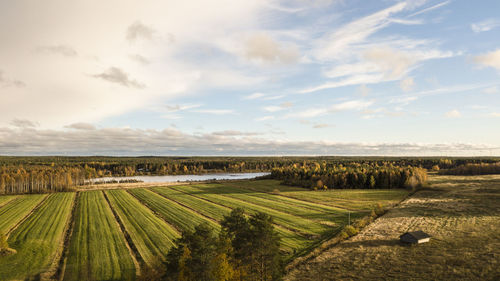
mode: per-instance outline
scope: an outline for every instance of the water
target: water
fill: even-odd
[[[107,177],[91,179],[91,182],[95,182],[115,180],[118,181],[127,179],[133,179],[145,182],[145,183],[164,182],[185,182],[196,181],[219,180],[230,180],[253,179],[262,176],[268,175],[271,173],[266,173],[260,172],[262,173],[217,173],[211,174],[189,175],[177,175],[155,176],[143,176],[121,177]]]

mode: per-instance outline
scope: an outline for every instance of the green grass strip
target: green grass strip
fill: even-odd
[[[48,195],[35,194],[37,195],[22,195],[12,201],[8,202],[7,204],[0,208],[0,232],[7,234],[10,230],[13,227],[27,215]]]
[[[135,280],[135,266],[126,244],[125,238],[121,232],[112,212],[101,191],[87,191],[80,193],[79,200],[75,215],[75,224],[69,247],[68,258],[64,275],[64,280]]]
[[[129,192],[154,211],[161,215],[166,221],[177,228],[182,231],[187,230],[193,230],[194,227],[202,223],[206,223],[215,230],[220,230],[220,225],[210,220],[191,210],[165,198],[149,190],[139,188],[135,189],[130,189]]]
[[[149,209],[143,205],[134,197],[124,190],[108,190],[106,193],[112,206],[119,216],[139,253],[145,262],[152,265],[156,258],[163,261],[169,249],[174,245],[173,241],[180,236],[178,232],[159,218]]]
[[[57,193],[51,195],[34,211],[32,215],[15,230],[11,234],[8,240],[9,246],[17,251],[17,254],[0,257],[0,275],[2,280],[23,279],[31,279],[48,270],[54,259],[58,248],[63,243],[65,227],[71,213],[71,208],[75,193]]]

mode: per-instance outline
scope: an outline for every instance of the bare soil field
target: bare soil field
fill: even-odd
[[[290,270],[284,280],[500,280],[500,175],[489,175],[487,176],[430,176],[430,186],[417,192],[368,226],[357,235],[326,250],[312,257],[308,261]],[[399,243],[399,237],[403,232],[421,230],[429,233],[432,237],[430,242],[416,246],[405,246]]]

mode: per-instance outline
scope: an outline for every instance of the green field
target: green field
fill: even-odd
[[[63,280],[133,280],[136,274],[134,262],[127,248],[125,239],[102,192],[103,191],[88,191],[86,192],[81,192],[77,206],[74,229],[69,247],[69,254]]]
[[[112,206],[118,214],[140,255],[145,262],[151,265],[157,259],[163,260],[170,247],[173,245],[173,241],[180,236],[178,232],[156,216],[153,212],[143,205],[131,195],[124,190],[111,190],[106,192]]]
[[[0,208],[0,232],[6,234],[20,221],[27,215],[31,212],[31,210],[37,206],[47,195],[40,195],[21,195],[14,199],[7,202],[4,206]]]
[[[56,253],[63,240],[64,230],[69,219],[72,204],[75,194],[73,193],[59,193],[51,195],[44,201],[40,207],[10,235],[8,240],[10,247],[15,248],[18,254],[0,257],[0,275],[2,280],[19,279],[24,279],[31,277],[50,271],[50,266],[55,262]]]
[[[206,184],[192,184],[145,188],[85,191],[79,192],[75,201],[75,193],[58,193],[50,195],[0,196],[0,231],[7,232],[17,226],[9,238],[10,246],[17,250],[17,254],[0,258],[0,280],[22,279],[44,273],[41,277],[53,276],[57,268],[64,280],[133,280],[140,272],[141,266],[154,264],[164,259],[169,249],[184,230],[193,230],[196,225],[204,222],[216,231],[220,230],[220,221],[235,208],[243,208],[248,216],[258,212],[265,212],[273,217],[275,228],[282,238],[282,252],[287,261],[307,252],[334,235],[347,224],[348,212],[353,220],[367,214],[378,203],[385,205],[397,203],[409,193],[404,190],[348,190],[314,191],[282,185],[275,180],[240,181]],[[63,243],[65,235],[65,229],[69,229],[67,242]],[[64,253],[62,261],[59,265],[60,253]]]

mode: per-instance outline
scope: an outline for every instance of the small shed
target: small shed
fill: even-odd
[[[431,236],[428,234],[422,231],[415,231],[411,232],[407,232],[401,235],[400,237],[400,241],[404,243],[411,244],[419,244],[429,242]]]

